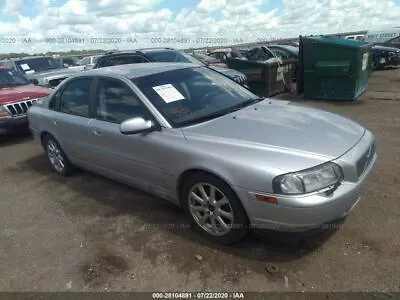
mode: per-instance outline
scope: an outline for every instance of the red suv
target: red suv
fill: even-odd
[[[0,134],[19,129],[26,128],[28,124],[26,114],[28,108],[41,98],[49,95],[50,91],[49,89],[40,87],[33,84],[29,81],[21,74],[10,69],[0,68]]]

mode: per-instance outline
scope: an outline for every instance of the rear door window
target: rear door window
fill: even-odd
[[[143,57],[139,55],[122,55],[120,56],[116,56],[104,58],[100,63],[100,67],[104,67],[111,66],[128,64],[143,63],[147,62],[147,60]]]

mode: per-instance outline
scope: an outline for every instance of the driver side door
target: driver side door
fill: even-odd
[[[147,190],[160,189],[163,184],[158,152],[158,141],[163,133],[157,131],[125,135],[120,132],[120,124],[126,120],[135,117],[141,117],[148,120],[153,118],[151,114],[139,98],[126,83],[119,79],[104,77],[99,77],[96,84],[94,100],[92,111],[92,118],[89,123],[89,134],[90,144],[92,148],[92,159],[95,163],[97,170],[102,173],[107,173],[110,177],[114,177],[120,180],[128,182]]]

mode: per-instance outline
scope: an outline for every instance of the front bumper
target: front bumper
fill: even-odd
[[[347,216],[360,200],[361,188],[372,168],[378,156],[374,153],[367,167],[359,178],[355,178],[356,160],[360,157],[373,142],[373,136],[368,131],[361,140],[350,150],[346,154],[333,161],[341,165],[344,170],[345,174],[344,180],[338,188],[329,194],[322,192],[318,192],[306,195],[298,196],[286,196],[269,194],[237,187],[233,188],[241,200],[248,215],[252,227],[256,229],[263,229],[292,232],[298,232],[311,230],[330,226],[330,221],[334,227],[333,221]],[[275,197],[277,200],[277,204],[273,204],[268,202],[263,202],[256,199],[256,194]],[[353,165],[353,170],[350,169],[349,165]]]
[[[5,133],[10,132],[27,129],[28,127],[28,120],[26,115],[21,115],[13,117],[11,116],[5,117],[0,117],[0,134],[4,134]]]

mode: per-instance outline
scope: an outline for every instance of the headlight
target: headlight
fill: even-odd
[[[38,80],[38,84],[42,86],[44,86],[48,85],[49,81],[47,78],[39,78]]]
[[[297,172],[281,175],[273,179],[273,184],[274,192],[278,194],[296,195],[309,193],[339,184],[343,177],[341,168],[337,164],[329,162],[312,168]]]
[[[0,117],[5,117],[9,116],[9,113],[4,106],[0,105]]]

